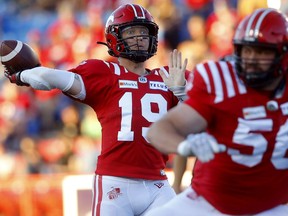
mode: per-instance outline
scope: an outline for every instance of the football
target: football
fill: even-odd
[[[0,53],[0,59],[2,64],[5,68],[6,69],[6,73],[13,74],[22,71],[26,69],[30,69],[41,65],[38,57],[36,53],[29,45],[18,40],[5,40],[1,42]]]

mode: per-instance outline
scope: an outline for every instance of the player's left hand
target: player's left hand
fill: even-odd
[[[182,54],[176,49],[174,49],[173,52],[170,53],[169,70],[169,75],[167,72],[164,68],[161,68],[159,72],[164,82],[168,87],[169,88],[174,87],[185,86],[186,82],[185,77],[185,73],[188,61],[185,57],[185,59],[183,63],[182,60]]]

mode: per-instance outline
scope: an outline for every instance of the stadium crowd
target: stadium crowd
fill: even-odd
[[[100,149],[100,143],[101,129],[94,113],[90,108],[74,102],[57,91],[43,92],[24,87],[20,88],[10,84],[2,72],[0,76],[0,170],[0,179],[22,174],[69,173],[93,173]],[[46,66],[66,69],[88,58],[97,58],[113,60],[108,54],[105,46],[97,44],[97,41],[104,41],[104,31],[107,15],[123,2],[119,0],[46,1],[28,0],[15,0],[11,1],[0,1],[0,40],[16,39],[23,41],[32,46],[39,55],[42,65]],[[133,3],[138,3],[149,9],[159,24],[160,32],[158,54],[149,60],[149,67],[153,68],[159,65],[167,65],[168,55],[172,49],[177,48],[189,59],[188,69],[191,70],[195,64],[208,59],[218,59],[231,54],[233,48],[231,42],[235,26],[240,18],[257,8],[268,6],[266,1],[259,0],[255,1],[235,0],[231,1],[219,0],[204,0],[200,1],[188,0],[147,0],[143,1],[129,1]],[[288,11],[283,3],[281,10]]]

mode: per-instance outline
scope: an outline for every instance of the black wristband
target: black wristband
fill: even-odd
[[[21,75],[22,71],[15,74],[16,81],[16,84],[19,86],[30,86],[30,85],[21,81]]]

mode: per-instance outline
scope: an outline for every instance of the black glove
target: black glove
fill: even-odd
[[[21,81],[20,76],[22,72],[22,71],[15,73],[12,74],[5,68],[4,74],[6,78],[7,77],[10,81],[12,83],[14,83],[19,86],[28,86],[30,85]]]

